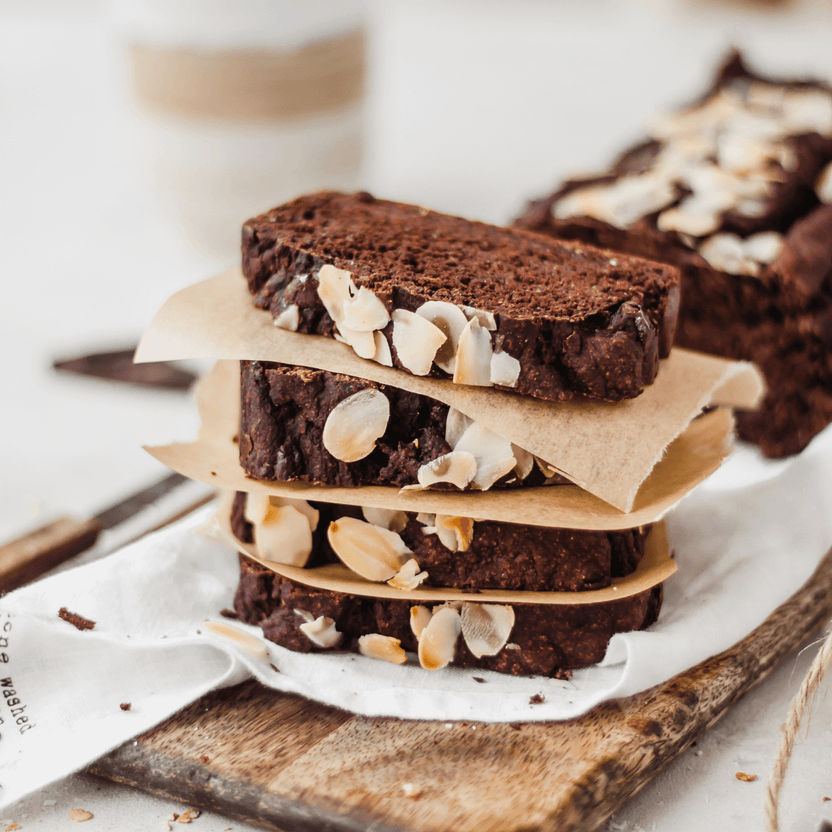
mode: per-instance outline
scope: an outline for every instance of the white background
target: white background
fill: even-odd
[[[0,8],[0,357],[5,394],[0,397],[0,540],[64,512],[87,515],[164,473],[139,445],[189,435],[195,425],[191,405],[179,394],[138,391],[83,379],[57,376],[48,369],[56,356],[130,345],[167,294],[235,261],[237,253],[224,239],[200,248],[182,234],[183,207],[152,174],[151,163],[166,147],[131,100],[123,69],[123,47],[104,7],[84,2],[6,2]],[[742,45],[757,65],[773,71],[832,76],[832,10],[812,3],[709,4],[626,0],[522,2],[397,1],[373,5],[366,165],[361,184],[381,195],[493,221],[508,221],[528,199],[546,193],[563,175],[600,166],[640,132],[651,112],[698,95],[728,44]],[[777,672],[609,822],[608,830],[759,830],[764,786],[787,705],[814,654],[812,649],[786,659]],[[83,776],[73,776],[14,807],[1,820],[19,822],[24,829],[76,830],[67,813],[77,805],[95,813],[89,830],[160,830],[166,817],[185,808]],[[783,830],[811,830],[832,813],[822,798],[832,794],[832,704],[823,690],[792,763],[781,816]],[[192,828],[209,832],[244,826],[204,814]],[[759,775],[753,784],[735,780],[739,770]]]

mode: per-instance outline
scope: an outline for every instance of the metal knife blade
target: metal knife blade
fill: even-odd
[[[149,486],[106,508],[91,518],[79,519],[68,516],[61,517],[27,534],[0,546],[0,593],[7,592],[33,580],[71,557],[92,547],[103,530],[114,528],[147,508],[180,487],[190,480],[177,473],[171,473]],[[192,510],[212,499],[213,494],[203,495],[186,509]],[[181,509],[168,522],[184,514]]]
[[[133,364],[134,347],[110,352],[101,352],[65,359],[56,359],[53,363],[53,368],[60,371],[66,371],[108,380],[128,383],[145,387],[174,390],[187,391],[197,378],[194,374],[168,363]]]

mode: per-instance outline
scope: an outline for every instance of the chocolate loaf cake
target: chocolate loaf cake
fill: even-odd
[[[306,482],[336,486],[372,485],[454,487],[488,490],[492,485],[505,486],[553,484],[567,481],[544,463],[445,404],[418,394],[366,380],[320,370],[264,362],[242,361],[241,366],[241,416],[239,442],[241,464],[246,474],[257,479]],[[463,475],[461,479],[454,474],[455,465]],[[447,462],[447,471],[438,472]]]
[[[404,661],[404,650],[424,651],[417,619],[424,626],[440,608],[449,607],[456,612],[442,613],[452,631],[446,635],[444,664],[491,669],[512,674],[541,674],[565,678],[569,669],[599,662],[613,633],[648,627],[656,619],[662,599],[660,586],[614,602],[578,606],[525,604],[511,606],[474,604],[436,605],[431,609],[406,599],[373,598],[308,587],[241,558],[241,578],[235,598],[235,610],[242,621],[262,626],[265,637],[287,648],[303,652],[345,647],[392,661]],[[424,573],[420,583],[467,589],[501,588],[505,589],[583,591],[604,587],[634,570],[643,556],[647,529],[601,532],[573,531],[491,522],[442,524],[441,517],[314,503],[315,518],[306,566],[318,566],[344,557],[334,529],[346,519],[366,517],[396,532]],[[253,524],[248,495],[235,495],[230,525],[242,542],[253,542],[262,526]],[[502,643],[484,649],[470,634],[470,619],[480,615],[502,618]],[[422,664],[431,670],[431,660],[420,653]],[[477,633],[486,625],[479,620]]]
[[[674,268],[520,231],[490,226],[360,194],[325,192],[299,198],[247,222],[243,228],[243,271],[256,305],[270,311],[277,327],[334,337],[349,344],[360,356],[419,375],[448,375],[457,383],[497,387],[558,402],[581,397],[612,401],[635,397],[656,377],[659,358],[667,355],[673,340],[678,302],[678,273]]]
[[[766,78],[750,71],[736,52],[722,66],[711,89],[698,102],[656,123],[649,140],[624,152],[609,169],[596,177],[568,181],[551,195],[532,204],[516,225],[563,239],[590,243],[676,265],[682,272],[682,300],[676,343],[684,347],[757,363],[766,375],[769,392],[760,410],[737,414],[740,438],[757,443],[766,456],[779,457],[800,451],[832,418],[832,88],[820,82]]]

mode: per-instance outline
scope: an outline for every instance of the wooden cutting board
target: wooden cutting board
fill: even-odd
[[[359,717],[251,682],[206,696],[154,729],[110,753],[90,768],[103,777],[267,828],[295,832],[370,832],[532,832],[586,832],[597,828],[708,727],[832,614],[832,550],[804,587],[739,644],[661,685],[631,698],[603,704],[579,719],[556,723],[492,724],[452,723]],[[406,782],[422,790],[418,798],[404,796]]]

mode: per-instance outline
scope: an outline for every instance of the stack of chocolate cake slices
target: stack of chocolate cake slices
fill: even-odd
[[[699,357],[670,356],[678,306],[679,272],[673,267],[521,231],[497,228],[359,194],[324,193],[299,198],[246,223],[243,230],[243,276],[221,277],[171,299],[139,348],[141,360],[207,355],[241,360],[220,365],[200,392],[204,428],[198,443],[151,450],[180,472],[220,484],[229,492],[216,520],[243,555],[234,609],[241,620],[261,627],[265,637],[293,651],[351,651],[402,664],[414,653],[423,668],[468,667],[558,677],[602,659],[612,634],[650,626],[659,614],[662,580],[674,570],[659,519],[681,496],[720,464],[726,452],[731,417],[721,408],[694,419],[707,404],[752,404],[759,393],[754,369],[706,359],[709,382],[688,380]],[[611,497],[606,456],[622,471],[639,454],[648,461],[630,496]],[[657,412],[685,396],[691,403],[674,432],[654,447],[647,441],[662,430]],[[558,458],[558,444],[584,458],[585,482]],[[538,439],[568,411],[568,434]],[[635,426],[638,440],[612,434],[619,417]],[[175,330],[174,353],[162,345],[165,331]],[[196,334],[190,353],[182,345],[185,330]],[[742,382],[728,393],[727,379]]]
[[[769,78],[752,72],[735,51],[724,62],[710,90],[695,103],[655,122],[646,141],[623,152],[611,167],[594,177],[570,180],[549,196],[531,204],[516,225],[562,239],[582,241],[676,265],[682,272],[682,296],[677,345],[759,364],[766,377],[769,392],[760,410],[738,415],[739,436],[758,445],[769,458],[797,453],[832,420],[832,87],[819,81]]]

